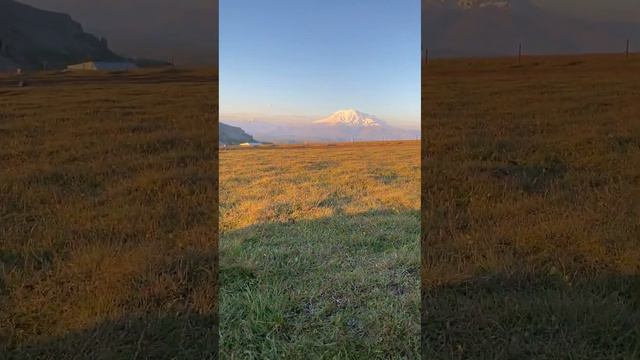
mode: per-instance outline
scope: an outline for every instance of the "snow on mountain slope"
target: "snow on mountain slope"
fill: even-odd
[[[342,125],[352,127],[383,127],[388,125],[385,122],[374,116],[352,109],[348,109],[342,110],[336,112],[329,117],[314,121],[315,124],[332,125]]]
[[[373,115],[351,109],[337,111],[328,117],[313,121],[309,120],[290,123],[272,121],[225,119],[225,122],[241,127],[261,140],[279,143],[320,142],[372,141],[385,140],[414,140],[420,138],[420,130],[408,130],[394,127],[389,125],[384,121]]]

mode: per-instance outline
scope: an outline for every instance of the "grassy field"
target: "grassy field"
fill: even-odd
[[[640,104],[640,58],[628,60],[615,56],[570,57],[528,58],[518,67],[513,59],[432,61],[423,71],[423,200],[422,275],[423,297],[422,341],[424,358],[434,359],[640,359]]]
[[[332,146],[280,146],[261,149],[228,150],[220,152],[220,301],[221,357],[227,359],[414,359],[419,358],[419,259],[420,143],[406,142],[340,144]]]
[[[640,60],[608,56],[528,58],[518,67],[512,59],[432,61],[423,73],[423,170],[417,142],[230,150],[220,153],[220,341],[222,358],[417,358],[421,341],[424,359],[640,359],[640,105]],[[216,161],[217,74],[204,71],[151,72],[99,75],[51,73],[28,77],[28,87],[18,89],[16,80],[0,76],[0,358],[161,358],[198,359],[211,357],[217,345]],[[420,170],[422,174],[422,342],[419,336],[418,258]]]
[[[15,79],[0,76],[0,358],[83,359],[212,358],[216,348],[217,281],[216,242],[217,185],[215,180],[216,154],[217,75],[212,71],[155,71],[124,74],[42,74],[27,77],[28,87],[17,88]]]

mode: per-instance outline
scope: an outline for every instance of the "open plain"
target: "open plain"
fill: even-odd
[[[419,318],[419,259],[420,141],[383,142],[272,146],[220,151],[220,297],[221,357],[232,359],[300,359],[304,358],[351,359],[419,358],[420,327]]]
[[[434,60],[423,68],[422,286],[423,290],[422,335],[423,357],[433,359],[640,359],[640,101],[640,60],[636,54],[629,59],[616,55],[586,55],[562,57],[525,57],[519,66],[516,59]]]
[[[66,359],[161,358],[200,359],[213,357],[216,349],[217,279],[217,213],[216,155],[217,73],[210,71],[155,70],[126,73],[43,73],[24,76],[27,87],[17,87],[18,78],[0,76],[0,358]]]

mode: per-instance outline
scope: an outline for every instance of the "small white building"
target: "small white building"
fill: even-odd
[[[97,61],[90,61],[82,63],[78,64],[70,65],[67,68],[68,71],[86,70],[87,71],[125,71],[138,69],[138,66],[134,63],[126,61],[117,62]]]
[[[238,145],[245,147],[254,147],[262,145],[261,143],[255,142],[245,142]]]

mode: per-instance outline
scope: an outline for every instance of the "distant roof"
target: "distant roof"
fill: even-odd
[[[128,61],[88,61],[83,63],[68,65],[67,69],[76,70],[122,70],[137,69],[138,67],[135,63]]]
[[[129,64],[134,65],[136,64],[130,61],[87,61],[85,62],[80,63],[76,64],[71,64],[74,65],[90,64],[101,65],[112,65]]]

